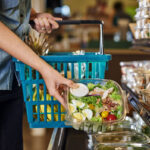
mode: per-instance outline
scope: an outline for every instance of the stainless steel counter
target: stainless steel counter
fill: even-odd
[[[92,149],[92,142],[91,140],[93,139],[90,139],[90,135],[88,136],[85,132],[81,131],[78,131],[71,128],[55,128],[53,132],[52,137],[50,141],[49,146],[47,150],[85,150]]]

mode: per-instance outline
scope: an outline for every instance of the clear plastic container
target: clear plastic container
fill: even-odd
[[[139,143],[137,144],[128,144],[130,145],[124,144],[99,144],[95,146],[94,150],[150,150],[150,145],[146,144],[143,144]]]
[[[143,125],[137,124],[134,122],[130,123],[129,121],[124,121],[121,123],[109,126],[103,126],[103,131],[100,133],[93,135],[94,142],[97,144],[99,143],[104,144],[104,143],[113,144],[119,143],[124,144],[133,144],[139,143],[146,144],[150,142],[150,140],[149,136],[144,133],[145,132],[144,129],[145,126]],[[149,130],[150,130],[150,128],[146,128]]]
[[[126,116],[125,120],[118,124],[113,125],[109,126],[105,126],[104,130],[103,128],[103,133],[99,134],[94,134],[93,137],[93,142],[95,146],[95,148],[94,150],[116,150],[133,150],[137,147],[138,150],[145,150],[141,148],[145,148],[145,147],[150,149],[148,143],[150,143],[150,137],[149,139],[150,133],[150,127],[149,127],[146,125],[145,124],[139,115],[135,112],[132,112],[134,113],[130,116],[132,117]]]
[[[135,31],[135,39],[150,39],[150,28],[136,28]]]
[[[148,105],[150,111],[150,88],[148,89],[144,89],[140,90],[140,92],[142,96],[142,100],[141,101],[147,105]]]
[[[133,88],[135,89],[136,93],[141,94],[141,89],[146,89],[148,85],[150,82],[150,70],[146,70],[142,68],[137,68],[139,69],[134,69],[132,73],[130,73],[133,79]]]
[[[142,38],[141,33],[141,28],[136,28],[135,31],[135,39],[137,39],[137,40]]]
[[[135,17],[136,19],[145,18],[149,18],[150,16],[150,7],[140,7],[142,8],[138,8],[136,9],[136,13]]]
[[[68,109],[66,117],[67,122],[66,123],[73,126],[73,128],[77,129],[78,130],[83,130],[89,133],[96,133],[100,131],[101,132],[103,128],[103,125],[113,124],[120,123],[125,118],[127,110],[126,99],[126,95],[122,89],[119,85],[119,84],[114,81],[110,80],[100,79],[84,79],[80,80],[75,80],[76,83],[82,83],[88,86],[89,91],[87,95],[83,97],[77,97],[73,96],[70,92],[70,89],[68,89],[68,100],[67,98],[68,105]]]
[[[141,31],[141,39],[149,39],[150,37],[150,28],[143,28]]]
[[[142,89],[146,89],[150,81],[150,61],[132,61],[130,62],[122,62],[120,63],[122,75],[122,82],[124,83],[135,92],[141,96],[140,90]]]
[[[138,0],[139,4],[140,9],[142,7],[150,7],[150,0]]]
[[[136,22],[136,26],[138,29],[149,28],[150,28],[150,18],[145,18],[141,19],[137,19]]]
[[[122,82],[124,83],[128,83],[128,82],[132,83],[133,82],[133,78],[131,73],[134,72],[134,69],[140,66],[144,66],[143,65],[144,62],[142,61],[130,61],[126,62],[120,62],[122,77]]]

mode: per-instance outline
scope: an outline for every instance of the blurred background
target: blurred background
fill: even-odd
[[[43,0],[35,1],[37,0],[32,0],[32,5],[34,9],[38,12],[42,12],[44,11],[52,13],[55,16],[61,17],[64,19],[95,19],[104,21],[104,48],[113,48],[117,49],[126,48],[130,48],[132,39],[133,38],[128,26],[129,22],[133,22],[134,20],[135,10],[138,6],[137,1],[133,0],[125,0],[127,1],[119,0],[64,0]],[[99,46],[99,26],[91,26],[85,25],[87,26],[69,26],[61,27],[58,31],[54,32],[52,37],[55,38],[55,44],[54,49],[56,50],[65,49],[65,50],[81,48],[88,49],[97,49]]]

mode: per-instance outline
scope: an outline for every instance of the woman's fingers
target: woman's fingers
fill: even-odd
[[[37,12],[36,17],[34,20],[35,24],[35,28],[38,32],[43,33],[51,33],[52,29],[56,29],[60,26],[59,25],[56,21],[58,20],[62,20],[62,18],[54,17],[51,15],[47,13],[38,13]]]
[[[52,29],[56,29],[60,26],[59,25],[55,20],[51,19],[48,18],[49,24],[51,24],[52,28]]]
[[[67,103],[66,105],[65,101],[59,93],[58,90],[54,89],[56,90],[52,90],[54,91],[49,93],[56,98],[65,108],[66,110],[67,108]]]
[[[40,31],[40,24],[38,19],[36,18],[34,19],[35,25],[35,27],[37,31]]]
[[[46,28],[47,33],[51,33],[52,29],[50,24],[47,18],[43,18],[44,26],[45,30]]]
[[[71,80],[64,78],[63,80],[62,78],[62,82],[61,80],[62,84],[64,84],[71,88],[77,88],[79,86]]]

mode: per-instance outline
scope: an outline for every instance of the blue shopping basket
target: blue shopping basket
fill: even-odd
[[[38,71],[35,70],[29,66],[15,59],[14,60],[16,65],[16,69],[19,73],[23,91],[23,95],[24,99],[26,105],[27,117],[30,127],[31,128],[49,128],[70,127],[65,125],[65,111],[61,104],[52,96],[51,96],[47,93],[47,89],[44,81]],[[89,52],[84,54],[85,55],[75,55],[72,53],[50,53],[50,55],[40,57],[43,59],[55,69],[59,71],[61,73],[67,78],[73,79],[90,78],[98,78],[103,79],[105,75],[105,71],[107,68],[108,61],[112,60],[111,59],[111,55],[107,54],[103,54],[103,45],[101,45],[101,53],[93,53]],[[101,25],[102,25],[102,22],[97,22]],[[65,23],[66,24],[69,22]]]

